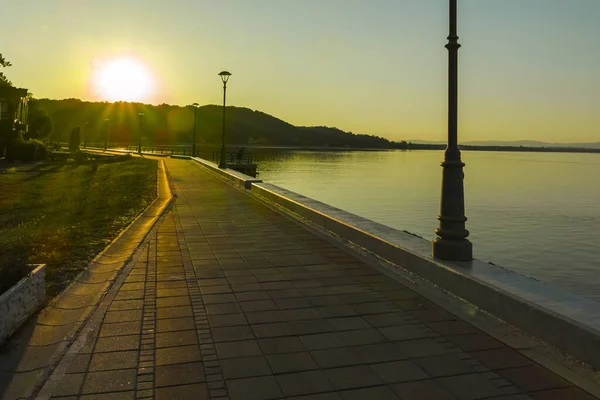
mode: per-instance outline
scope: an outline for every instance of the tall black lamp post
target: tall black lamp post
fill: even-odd
[[[196,133],[197,121],[197,117],[196,113],[199,105],[198,103],[193,103],[192,105],[194,108],[194,129],[193,134],[192,153],[193,157],[196,157]]]
[[[108,150],[107,149],[107,145],[108,129],[108,123],[110,119],[109,118],[105,118],[107,119],[104,119],[105,124],[104,131],[105,129],[104,138],[104,151]]]
[[[226,85],[228,80],[231,75],[228,71],[223,71],[219,73],[221,77],[223,84],[223,113],[222,134],[221,153],[218,167],[223,169],[227,167],[226,159],[225,138],[225,115],[226,93]]]
[[[457,32],[457,0],[449,0],[449,32],[447,48],[449,52],[448,75],[448,145],[445,151],[445,158],[441,164],[443,171],[441,197],[441,211],[438,217],[439,227],[434,231],[438,237],[433,241],[432,249],[433,257],[443,260],[458,261],[472,261],[472,244],[467,238],[469,233],[465,226],[466,220],[464,202],[464,177],[463,168],[465,164],[461,160],[461,154],[458,147],[457,130],[458,89],[457,85],[458,77],[458,51],[459,47]]]
[[[143,112],[139,112],[138,114],[140,118],[139,134],[138,149],[138,153],[141,154],[142,152],[142,147],[141,149],[142,144],[142,140],[143,124],[143,120],[144,114]]]

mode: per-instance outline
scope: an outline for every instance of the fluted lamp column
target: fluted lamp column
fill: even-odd
[[[438,216],[439,226],[435,231],[437,238],[433,240],[432,249],[433,257],[443,260],[456,261],[472,261],[472,244],[467,238],[469,233],[465,226],[466,220],[464,202],[464,177],[463,168],[465,164],[461,160],[461,154],[458,146],[457,129],[458,89],[457,85],[458,79],[458,52],[459,46],[457,32],[457,0],[449,0],[449,31],[448,42],[445,46],[448,50],[448,143],[445,153],[444,161],[440,164],[443,168],[440,215]]]

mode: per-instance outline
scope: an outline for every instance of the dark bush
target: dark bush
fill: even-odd
[[[45,145],[39,140],[31,139],[26,141],[22,139],[16,139],[9,144],[7,148],[7,158],[13,161],[15,160],[25,162],[30,162],[43,160],[47,159],[49,155],[49,151]]]
[[[0,248],[0,294],[2,294],[13,286],[21,279],[27,275],[27,269],[29,246],[28,235],[24,234],[17,234],[8,241],[14,241],[16,245],[5,248]]]

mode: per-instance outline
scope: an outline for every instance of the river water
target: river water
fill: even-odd
[[[600,154],[483,152],[465,151],[462,158],[465,163],[465,197],[467,224],[474,247],[474,256],[581,295],[600,301],[600,241],[597,236],[600,225]],[[394,228],[411,232],[428,239],[434,239],[439,206],[443,151],[358,151],[336,152],[294,151],[254,152],[260,176],[263,180]]]

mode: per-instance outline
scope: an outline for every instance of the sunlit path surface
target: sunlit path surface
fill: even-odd
[[[326,241],[223,182],[190,161],[168,159],[167,164],[177,198],[173,209],[166,215],[137,254],[125,280],[109,304],[103,320],[74,358],[52,393],[56,398],[72,399],[94,394],[103,398],[212,399],[278,399],[291,398],[338,399],[524,399],[539,398],[592,399],[562,379]]]

